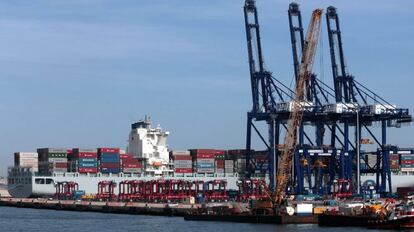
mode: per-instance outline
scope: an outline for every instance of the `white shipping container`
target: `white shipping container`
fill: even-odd
[[[21,160],[20,165],[25,164],[38,164],[38,161],[22,161]]]
[[[214,171],[214,168],[197,168],[197,172],[200,173],[214,173],[215,169]]]
[[[182,151],[173,151],[171,152],[173,156],[176,155],[190,155],[190,151],[184,150]]]
[[[192,164],[192,160],[174,160],[174,164]]]
[[[21,164],[18,166],[23,167],[38,167],[38,164]]]
[[[401,168],[399,169],[403,172],[414,172],[414,168]]]
[[[201,159],[196,159],[197,164],[198,163],[202,163],[213,162],[214,164],[215,160],[214,158],[199,158]]]
[[[128,173],[140,173],[142,172],[142,168],[125,168],[121,170],[123,171],[121,172]]]
[[[21,158],[38,158],[38,153],[36,152],[18,152],[14,153],[17,155]]]
[[[192,168],[192,165],[178,165],[174,166],[174,168],[179,168],[177,169],[186,168]]]
[[[26,157],[28,158],[23,157],[21,158],[20,158],[17,160],[21,162],[24,161],[31,161],[34,162],[32,161],[38,162],[38,159],[36,158]]]
[[[174,164],[175,167],[182,166],[189,166],[189,167],[193,166],[192,163],[177,163],[179,164]]]
[[[67,149],[63,148],[42,148],[37,150],[39,151],[37,152],[42,153],[66,153],[67,151]]]
[[[62,162],[68,162],[68,159],[66,158],[49,158],[48,161],[49,163]]]

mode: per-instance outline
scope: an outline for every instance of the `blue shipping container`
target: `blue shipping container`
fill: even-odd
[[[214,168],[214,163],[198,163],[197,166],[197,168]]]
[[[400,168],[414,168],[414,164],[402,164],[401,163]]]
[[[118,159],[114,157],[101,157],[100,161],[103,163],[119,163],[120,161],[118,157]]]
[[[401,155],[401,160],[414,160],[414,155]]]
[[[101,168],[101,172],[104,173],[119,173],[120,171],[120,169],[118,168]]]
[[[97,168],[97,164],[96,162],[94,163],[79,163],[78,167],[79,166],[81,168]]]
[[[97,159],[95,158],[79,158],[79,162],[82,163],[80,162],[86,163],[97,162]]]
[[[106,156],[115,156],[119,157],[120,156],[119,153],[99,153],[99,157]]]

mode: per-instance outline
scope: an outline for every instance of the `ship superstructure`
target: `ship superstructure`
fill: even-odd
[[[169,163],[170,163],[168,147],[167,143],[167,139],[169,135],[169,131],[162,130],[162,129],[159,125],[155,128],[152,128],[151,120],[150,117],[145,116],[145,119],[135,123],[131,124],[131,130],[129,136],[128,142],[127,153],[131,154],[134,157],[139,158],[143,158],[147,160],[147,167],[146,172],[156,175],[161,175],[167,172],[172,172],[172,169],[169,168]]]

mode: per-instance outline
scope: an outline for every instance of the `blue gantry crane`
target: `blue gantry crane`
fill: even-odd
[[[358,152],[361,139],[361,129],[364,128],[376,142],[379,148],[375,153],[377,157],[377,162],[376,167],[364,171],[377,174],[376,179],[377,190],[381,192],[391,192],[392,185],[391,180],[391,173],[389,165],[389,154],[391,150],[399,149],[394,146],[388,145],[387,140],[387,127],[400,127],[401,123],[411,122],[412,118],[407,109],[400,108],[391,104],[375,93],[371,90],[355,80],[355,78],[347,73],[341,34],[339,19],[336,8],[332,6],[327,8],[326,17],[329,41],[332,71],[335,94],[335,99],[337,104],[343,104],[356,108],[355,112],[350,115],[345,114],[340,118],[344,128],[344,146],[341,153],[341,162],[344,162],[343,168],[339,174],[346,179],[352,179],[354,173],[352,165],[354,159],[355,149],[351,152],[349,148],[350,141],[349,130],[350,125],[354,125],[357,131],[354,146]],[[370,127],[375,121],[381,124],[380,142],[377,135],[375,135]]]
[[[375,154],[377,162],[374,166],[365,165],[361,173],[374,173],[377,177],[376,183],[378,191],[382,192],[391,191],[391,181],[388,155],[390,151],[397,152],[398,146],[387,145],[387,128],[392,126],[397,127],[404,123],[413,121],[407,109],[401,109],[391,104],[360,83],[352,76],[347,73],[338,15],[335,7],[327,7],[326,15],[333,80],[333,88],[317,78],[315,74],[311,74],[305,85],[306,96],[303,103],[303,122],[298,129],[298,143],[293,162],[293,174],[290,178],[288,188],[293,194],[303,194],[307,192],[322,194],[329,194],[336,179],[343,179],[357,183],[357,162],[356,155],[359,154],[362,129],[366,130],[379,147],[376,151],[365,153]],[[265,66],[261,42],[257,8],[254,0],[245,0],[244,13],[253,107],[247,114],[246,152],[247,176],[253,175],[252,171],[251,152],[252,131],[254,131],[267,148],[269,157],[269,166],[270,188],[273,190],[277,184],[274,178],[278,164],[278,156],[280,152],[280,139],[286,129],[287,120],[291,111],[293,91],[277,79]],[[299,62],[304,44],[302,17],[298,4],[290,3],[288,12],[295,80],[299,78]],[[379,137],[372,128],[374,122],[381,122],[381,141],[376,137]],[[268,129],[267,136],[258,129],[255,123],[266,122]],[[328,131],[330,135],[329,144],[324,144],[326,135]],[[314,136],[308,136],[309,128],[315,132]],[[355,135],[350,132],[354,127]],[[366,162],[365,158],[360,160]]]

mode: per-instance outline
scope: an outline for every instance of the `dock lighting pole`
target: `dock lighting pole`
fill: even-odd
[[[357,112],[357,116],[356,125],[357,129],[356,133],[357,139],[356,143],[357,141],[356,147],[357,145],[357,158],[356,156],[357,161],[356,165],[357,173],[356,171],[357,189],[357,193],[360,194],[361,194],[361,185],[360,168],[360,131],[359,114],[359,107],[358,105]]]

